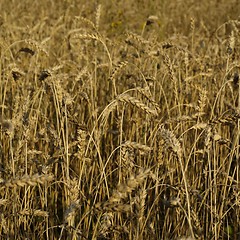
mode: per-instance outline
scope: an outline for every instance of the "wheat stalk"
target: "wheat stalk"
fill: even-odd
[[[158,114],[157,110],[151,108],[146,105],[141,101],[134,97],[132,97],[127,94],[122,94],[124,95],[119,95],[117,98],[117,100],[121,102],[128,103],[142,110],[148,114],[155,116],[158,116]]]
[[[142,152],[148,152],[152,150],[152,148],[147,146],[148,145],[144,145],[136,142],[127,141],[121,146],[128,147],[133,149],[140,150]]]
[[[176,137],[174,133],[169,130],[166,129],[162,126],[160,130],[160,133],[165,143],[166,148],[168,149],[178,156],[179,159],[182,159],[182,149],[179,141]]]
[[[136,175],[131,175],[130,178],[128,178],[126,182],[118,185],[116,189],[114,189],[112,194],[106,202],[98,203],[96,204],[95,208],[101,210],[105,210],[116,209],[120,208],[122,210],[129,210],[129,206],[127,205],[122,205],[120,204],[121,200],[125,199],[128,195],[140,185],[142,184],[145,179],[149,174],[150,173],[150,169],[146,169],[148,170],[140,170],[140,172]]]
[[[18,215],[19,214],[21,215],[32,216],[45,217],[49,217],[49,213],[46,211],[45,211],[38,209],[26,209],[19,211]]]
[[[3,187],[18,187],[31,186],[35,186],[38,184],[45,184],[45,183],[53,180],[54,178],[55,177],[51,174],[46,174],[42,175],[37,174],[30,176],[29,175],[25,175],[25,176],[13,179],[7,180],[2,180],[0,186]]]
[[[101,13],[102,6],[100,3],[97,7],[96,14],[96,18],[95,16],[96,20],[95,19],[96,24],[95,25],[97,30],[99,30],[99,26]]]

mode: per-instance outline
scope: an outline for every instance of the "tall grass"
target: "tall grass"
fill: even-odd
[[[190,1],[141,1],[115,2],[103,1],[97,6],[94,1],[67,0],[63,1],[1,1],[0,76],[0,121],[1,125],[0,164],[0,239],[7,239],[240,239],[239,154],[240,114],[239,54],[240,46],[240,22],[237,18],[239,3],[235,1],[205,1],[201,4]]]

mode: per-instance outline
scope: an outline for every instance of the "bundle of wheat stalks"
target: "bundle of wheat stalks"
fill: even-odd
[[[0,87],[1,91],[0,106],[0,155],[0,239],[205,239],[240,239],[239,153],[240,119],[240,86],[239,82],[240,66],[240,22],[237,18],[239,3],[232,0],[225,3],[216,0],[206,1],[201,5],[192,5],[190,1],[154,1],[146,6],[147,1],[110,2],[102,0],[102,5],[95,5],[95,1],[68,0],[57,2],[46,0],[40,2],[7,0],[0,3],[2,11],[0,18],[1,37],[0,44]],[[215,9],[214,22],[206,11],[207,8]],[[223,13],[218,8],[225,9]]]

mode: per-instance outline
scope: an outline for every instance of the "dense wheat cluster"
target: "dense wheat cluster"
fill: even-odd
[[[52,0],[32,1],[1,0],[0,5],[0,73],[0,189],[0,239],[83,239],[148,240],[240,239],[240,185],[239,181],[240,89],[239,79],[240,69],[240,2],[235,0],[224,1],[216,0],[195,1],[191,0],[92,1],[74,0],[56,1]]]

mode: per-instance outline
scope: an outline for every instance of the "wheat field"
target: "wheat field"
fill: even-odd
[[[240,173],[239,169],[240,101],[240,86],[239,82],[240,66],[240,1],[205,0],[197,2],[192,0],[114,1],[53,0],[31,1],[1,0],[0,5],[0,57],[0,127],[0,239],[27,239],[72,240],[83,239],[147,240],[240,239]]]

